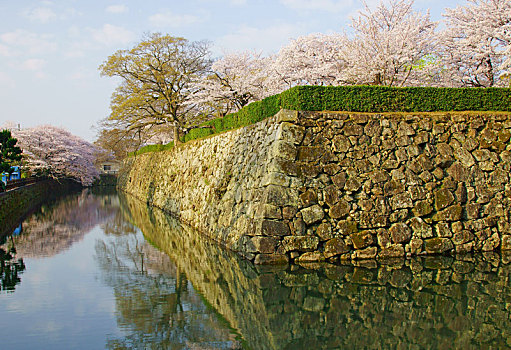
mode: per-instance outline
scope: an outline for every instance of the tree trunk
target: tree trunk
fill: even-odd
[[[177,145],[181,143],[179,137],[179,127],[176,125],[174,125],[173,129],[173,133],[174,145]]]

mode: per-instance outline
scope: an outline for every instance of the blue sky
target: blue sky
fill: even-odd
[[[184,37],[190,40],[209,40],[212,44],[212,51],[217,56],[226,51],[255,50],[266,54],[276,52],[292,38],[316,32],[329,33],[347,30],[351,16],[356,16],[364,4],[359,0],[144,0],[52,0],[46,1],[16,0],[0,0],[0,126],[9,120],[25,127],[47,124],[63,127],[75,134],[93,142],[96,136],[94,125],[109,114],[110,96],[116,85],[114,78],[99,77],[98,67],[106,58],[117,50],[132,47],[145,33],[158,32]],[[465,4],[466,0],[416,0],[414,8],[422,12],[429,9],[433,20],[440,20],[445,8]],[[369,0],[368,5],[373,8],[379,1]]]

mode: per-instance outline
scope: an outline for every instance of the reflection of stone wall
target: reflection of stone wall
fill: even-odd
[[[498,113],[380,114],[300,112],[282,111],[274,117],[254,125],[184,145],[172,151],[146,154],[130,159],[120,179],[120,187],[151,204],[173,213],[196,229],[259,263],[273,263],[291,260],[298,261],[365,259],[434,254],[451,252],[460,253],[511,249],[510,200],[509,172],[511,168],[511,123],[507,115]]]
[[[242,332],[244,338],[252,345],[260,344],[253,349],[274,349],[272,336],[267,331],[269,325],[265,318],[265,311],[262,307],[262,295],[258,287],[257,274],[252,264],[241,259],[236,255],[201,237],[192,230],[182,227],[176,220],[157,209],[153,209],[134,199],[120,195],[130,221],[140,228],[147,240],[168,254],[178,269],[184,273],[199,293],[237,330]],[[246,318],[238,318],[240,312],[245,312]]]
[[[122,201],[131,221],[141,228],[147,239],[164,251],[204,297],[243,337],[249,348],[259,349],[390,348],[458,348],[462,349],[501,348],[511,347],[511,308],[508,302],[511,298],[511,268],[509,257],[501,257],[496,253],[486,253],[477,257],[466,256],[461,260],[445,257],[416,257],[410,260],[398,259],[379,265],[374,262],[360,262],[356,265],[339,265],[316,263],[277,267],[256,267],[214,244],[206,241],[192,231],[182,227],[172,218],[128,197]]]

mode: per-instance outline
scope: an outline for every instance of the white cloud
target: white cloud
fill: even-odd
[[[283,5],[290,8],[294,10],[303,11],[313,11],[336,12],[340,12],[348,9],[353,6],[353,0],[279,0]]]
[[[105,10],[107,12],[117,14],[124,13],[128,11],[128,8],[124,5],[110,5],[112,6],[108,6]]]
[[[175,14],[169,11],[158,13],[149,17],[149,20],[152,25],[159,27],[180,27],[190,25],[199,22],[199,17],[192,15],[188,15],[184,14],[184,15]]]
[[[262,51],[266,53],[272,53],[276,52],[284,45],[288,43],[291,38],[296,37],[303,34],[299,26],[287,24],[279,24],[269,27],[259,28],[243,26],[235,33],[226,35],[215,41],[215,45],[217,48],[237,51],[242,50],[251,50]]]
[[[20,64],[19,68],[23,70],[35,71],[39,71],[40,70],[45,66],[46,62],[45,60],[34,58],[30,59],[28,59],[24,61]]]
[[[230,0],[230,3],[234,5],[243,5],[247,4],[247,0]]]
[[[36,7],[24,11],[23,13],[24,17],[25,17],[32,21],[43,23],[47,23],[57,18],[57,16],[55,12],[51,9],[46,7]]]
[[[21,29],[10,32],[0,34],[0,54],[4,55],[13,56],[24,54],[47,54],[55,51],[57,47],[56,43],[52,41],[53,37],[51,35],[34,33]]]
[[[131,42],[135,38],[135,34],[131,31],[125,28],[109,24],[105,24],[101,29],[88,29],[91,33],[94,40],[100,44],[108,46],[112,46],[120,44],[127,44]]]

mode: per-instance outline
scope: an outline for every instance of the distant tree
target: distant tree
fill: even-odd
[[[165,124],[172,126],[174,140],[179,141],[179,131],[188,128],[201,122],[201,115],[194,112],[195,105],[189,101],[193,91],[193,82],[204,77],[211,64],[209,57],[208,43],[204,42],[190,42],[183,38],[155,33],[148,36],[129,50],[120,50],[113,54],[99,67],[102,76],[121,77],[121,83],[112,95],[110,121],[122,121],[130,130],[143,128],[147,126]]]
[[[128,124],[122,121],[111,121],[106,119],[99,122],[98,135],[94,144],[112,154],[116,159],[121,160],[128,156],[129,153],[138,150],[149,138],[146,131],[153,128],[153,125],[147,126],[141,126],[137,128],[130,128]]]
[[[16,138],[13,138],[10,130],[0,130],[0,173],[6,172],[11,173],[12,169],[13,162],[19,162],[22,158],[22,150],[20,147],[16,146],[17,140]]]
[[[347,63],[346,80],[355,82],[357,84],[368,84],[394,86],[415,85],[424,84],[422,73],[426,70],[421,65],[427,57],[436,52],[435,35],[434,31],[437,24],[430,21],[429,13],[424,15],[412,10],[413,0],[391,0],[387,5],[382,2],[373,13],[366,4],[365,11],[360,13],[359,17],[352,20],[351,26],[354,31],[354,38],[347,43],[347,47],[341,52]]]
[[[68,177],[75,179],[86,186],[91,185],[95,178],[99,176],[98,172],[94,165],[94,161],[98,150],[95,146],[61,128],[47,125],[24,129],[13,132],[27,156],[28,167],[34,171],[42,171],[55,178]]]
[[[246,105],[251,102],[259,100],[265,97],[265,81],[268,77],[268,69],[270,65],[271,58],[263,57],[259,53],[251,52],[242,52],[238,53],[229,53],[213,63],[210,74],[204,79],[198,80],[196,84],[195,92],[191,100],[193,102],[217,111],[217,114],[222,115],[239,110]]]
[[[509,77],[511,70],[511,0],[467,0],[467,6],[459,6],[453,9],[448,9],[444,15],[446,27],[441,36],[443,62],[446,66],[451,79],[462,86],[475,87],[488,87],[502,85],[509,85]]]

